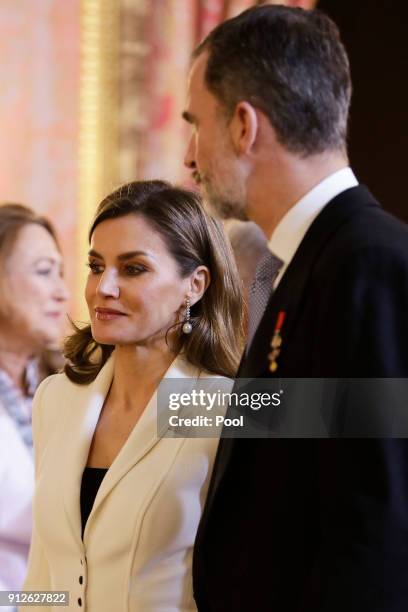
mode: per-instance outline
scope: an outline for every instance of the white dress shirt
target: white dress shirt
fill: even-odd
[[[307,231],[315,219],[323,209],[331,200],[342,192],[359,184],[350,167],[346,167],[328,176],[305,195],[285,214],[275,229],[268,243],[269,250],[283,261],[283,265],[274,283],[275,290],[286,270],[294,256]]]

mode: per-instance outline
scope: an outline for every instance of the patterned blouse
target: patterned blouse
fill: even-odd
[[[39,372],[38,361],[34,359],[29,361],[25,372],[26,392],[25,396],[14,384],[9,376],[4,370],[0,369],[0,403],[15,423],[19,431],[24,442],[31,452],[33,446],[31,422],[32,418],[32,403],[33,397],[39,383]]]

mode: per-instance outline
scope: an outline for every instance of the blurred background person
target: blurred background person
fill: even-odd
[[[67,290],[63,280],[62,259],[53,227],[46,218],[39,216],[27,207],[17,204],[0,204],[0,590],[20,590],[24,579],[31,534],[31,504],[34,482],[32,450],[31,409],[32,398],[40,381],[54,369],[44,357],[46,350],[57,345],[61,332],[67,297]]]

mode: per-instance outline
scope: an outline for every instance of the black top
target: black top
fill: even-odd
[[[85,467],[82,478],[80,499],[82,530],[82,538],[83,536],[87,520],[90,514],[98,491],[104,477],[108,470],[107,468],[101,468]]]

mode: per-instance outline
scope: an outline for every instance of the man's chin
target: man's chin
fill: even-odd
[[[241,203],[224,200],[219,200],[221,199],[206,194],[206,202],[208,203],[211,210],[215,215],[224,220],[232,219],[236,219],[242,221],[248,221],[244,205]]]

